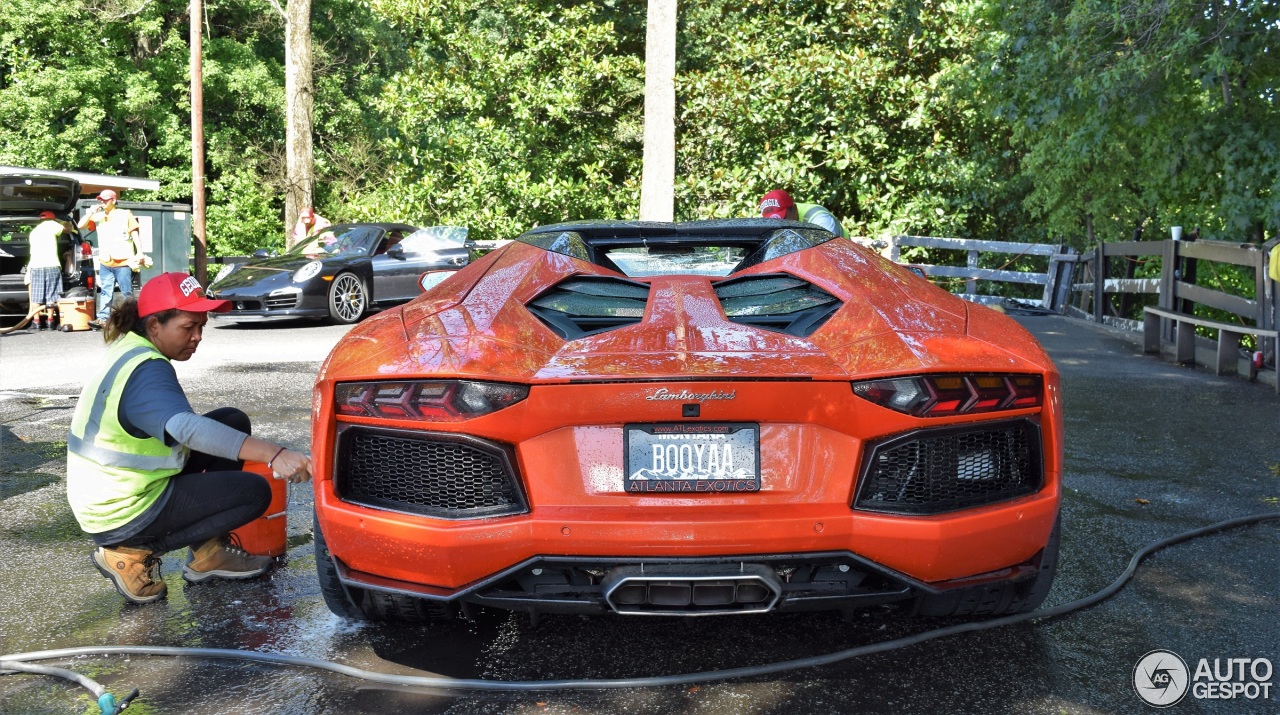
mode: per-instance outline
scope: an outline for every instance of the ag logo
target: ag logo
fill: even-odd
[[[1176,704],[1186,695],[1189,685],[1189,671],[1185,662],[1174,652],[1163,650],[1154,650],[1143,656],[1134,668],[1133,677],[1134,688],[1139,697],[1148,704],[1155,707],[1167,707]]]

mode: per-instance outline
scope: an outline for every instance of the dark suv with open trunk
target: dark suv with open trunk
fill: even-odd
[[[41,211],[52,211],[59,220],[73,220],[71,212],[80,193],[79,181],[52,175],[0,175],[0,316],[25,316],[29,309],[28,291],[23,276],[30,256],[29,233],[38,224]],[[94,271],[91,258],[78,251],[79,240],[73,235],[60,241],[59,252],[63,260],[63,293],[91,295]]]

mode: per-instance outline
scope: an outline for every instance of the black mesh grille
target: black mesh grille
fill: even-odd
[[[1043,484],[1042,451],[1039,429],[1032,421],[1018,420],[993,425],[920,431],[870,446],[855,504],[857,508],[915,514],[931,514],[992,503],[1036,492]]]
[[[362,428],[349,428],[341,435],[336,483],[339,496],[346,501],[381,508],[412,512],[445,518],[469,518],[519,513],[526,510],[524,499],[517,486],[509,450],[504,446],[460,435],[433,433],[416,434],[375,431]]]

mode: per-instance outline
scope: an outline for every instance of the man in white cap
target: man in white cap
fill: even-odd
[[[98,205],[92,208],[78,223],[79,228],[97,232],[99,265],[97,274],[98,302],[96,319],[89,324],[96,329],[101,329],[110,315],[114,291],[118,285],[122,295],[127,297],[133,293],[132,274],[135,269],[151,262],[139,249],[139,223],[130,210],[116,207],[118,196],[114,190],[105,189],[98,196]]]

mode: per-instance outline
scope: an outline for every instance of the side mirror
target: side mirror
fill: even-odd
[[[441,283],[456,271],[446,271],[438,270],[436,271],[429,271],[421,275],[418,282],[421,288],[424,293],[428,291]]]
[[[397,244],[389,248],[385,251],[385,255],[393,258],[402,259],[405,257],[405,251],[402,245]]]
[[[270,253],[267,249],[261,248],[254,251],[252,255],[253,258],[263,258],[270,257]]]

